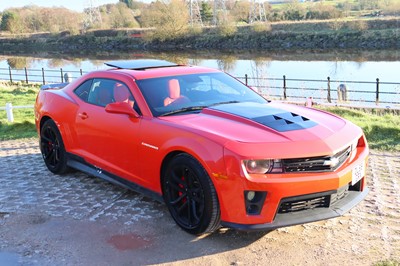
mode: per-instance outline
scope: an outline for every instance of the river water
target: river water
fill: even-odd
[[[336,89],[339,84],[346,84],[349,93],[349,97],[361,102],[370,103],[374,102],[376,97],[376,79],[379,78],[379,99],[383,104],[400,106],[400,51],[322,51],[268,52],[214,53],[140,53],[120,54],[70,55],[52,54],[26,55],[20,56],[8,55],[0,56],[0,69],[5,69],[9,67],[20,69],[25,67],[29,69],[61,69],[65,72],[71,71],[72,78],[80,75],[77,71],[88,72],[97,69],[103,69],[108,68],[102,63],[112,60],[151,58],[158,58],[184,64],[191,64],[221,69],[237,77],[243,77],[247,74],[249,78],[249,84],[267,96],[278,98],[283,98],[283,78],[285,74],[288,97],[300,98],[304,97],[325,98],[328,76],[333,81],[330,85],[332,91],[332,98],[336,99]]]

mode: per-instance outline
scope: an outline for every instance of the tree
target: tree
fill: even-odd
[[[230,13],[235,21],[238,22],[244,22],[248,23],[249,21],[249,14],[251,3],[248,1],[237,1],[234,5]]]
[[[158,1],[154,2],[146,9],[142,11],[141,21],[145,27],[152,27],[155,29],[150,33],[146,36],[151,40],[158,40],[163,41],[167,40],[174,39],[181,37],[187,33],[189,28],[188,24],[189,20],[189,13],[184,1],[179,0],[175,0],[167,1]]]
[[[82,19],[81,14],[65,8],[44,8],[35,6],[26,6],[22,8],[18,8],[7,10],[4,13],[3,19],[0,28],[5,31],[9,31],[12,33],[28,33],[49,31],[52,32],[68,31],[71,33],[78,33],[81,25]]]
[[[20,33],[24,31],[23,26],[21,19],[21,18],[17,12],[6,10],[3,14],[1,24],[1,30],[6,31],[8,31],[12,33]]]
[[[338,18],[342,16],[342,11],[341,13],[338,9],[331,5],[326,4],[322,2],[316,4],[309,7],[306,13],[305,18],[308,19],[323,19],[321,20],[329,19]]]
[[[368,10],[377,9],[379,6],[379,0],[358,0],[359,5],[359,9],[362,10]]]
[[[284,14],[284,18],[287,20],[303,20],[305,16],[305,11],[303,6],[296,0],[291,0],[293,1],[288,4],[287,3]]]
[[[109,23],[108,23],[111,28],[115,28],[134,27],[138,27],[139,25],[134,16],[134,15],[133,11],[126,6],[126,4],[122,3],[118,3],[114,5],[109,5],[109,7],[106,13],[108,17]]]
[[[201,10],[200,10],[202,22],[205,23],[210,23],[212,20],[213,16],[213,12],[212,8],[209,3],[210,2],[202,1],[201,4]]]
[[[119,0],[120,3],[124,3],[128,6],[127,7],[132,9],[133,4],[133,0]]]

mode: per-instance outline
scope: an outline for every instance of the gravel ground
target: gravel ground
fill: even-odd
[[[369,159],[368,176],[368,185],[371,191],[365,200],[343,217],[302,225],[279,229],[271,232],[255,232],[251,233],[222,229],[213,234],[197,237],[187,234],[177,227],[163,204],[154,201],[135,193],[78,172],[63,176],[53,175],[46,168],[41,158],[36,140],[0,141],[0,265],[141,265],[146,264],[207,265],[372,265],[377,262],[390,259],[400,261],[400,154],[372,151]]]

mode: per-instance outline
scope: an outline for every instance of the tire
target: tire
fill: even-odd
[[[68,172],[69,168],[67,165],[67,156],[61,135],[59,131],[57,126],[53,120],[47,120],[43,125],[40,132],[40,148],[42,156],[47,167],[52,173],[57,174],[63,174]]]
[[[187,154],[179,154],[172,159],[168,165],[162,179],[162,186],[164,199],[173,219],[181,228],[189,233],[197,235],[205,233],[211,233],[220,227],[220,210],[217,195],[213,184],[209,176],[203,166],[194,158]]]

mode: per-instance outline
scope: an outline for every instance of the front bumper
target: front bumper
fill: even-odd
[[[342,199],[337,201],[333,205],[328,208],[317,208],[298,212],[282,213],[277,214],[275,218],[272,223],[256,224],[242,224],[227,222],[221,222],[222,226],[236,229],[249,231],[256,230],[273,230],[278,228],[313,222],[337,217],[341,216],[347,212],[355,206],[367,196],[369,189],[365,187],[363,191],[348,191],[348,195]]]

